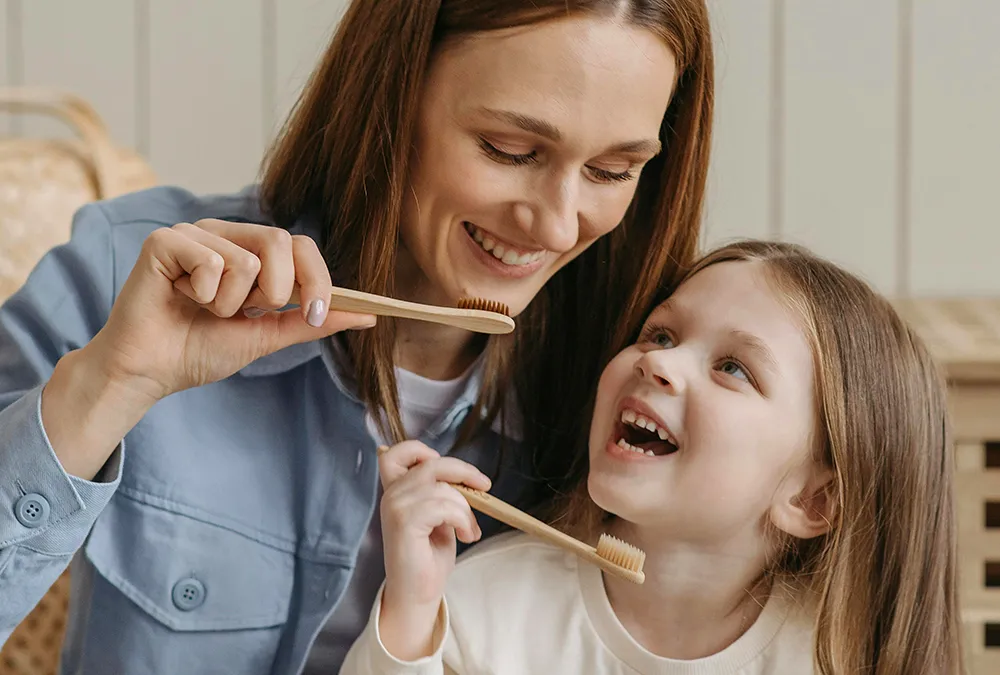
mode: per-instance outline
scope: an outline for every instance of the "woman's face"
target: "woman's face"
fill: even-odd
[[[633,196],[642,166],[660,151],[659,130],[676,76],[673,52],[654,33],[602,17],[574,17],[509,30],[473,35],[438,52],[429,69],[420,111],[408,199],[402,224],[400,293],[425,302],[452,305],[465,295],[505,302],[514,315],[520,313],[552,275],[620,222]]]

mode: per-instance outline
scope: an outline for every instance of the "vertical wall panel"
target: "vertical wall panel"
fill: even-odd
[[[910,275],[915,293],[934,294],[1000,293],[1000,218],[996,205],[1000,173],[1000,54],[997,37],[1000,32],[1000,3],[984,0],[922,0],[914,3],[913,22],[912,215]]]
[[[8,33],[8,22],[7,18],[8,10],[8,0],[0,0],[0,87],[8,85],[8,52],[11,47],[11,37]],[[6,115],[0,112],[0,136],[9,133],[9,121]]]
[[[870,2],[866,0],[841,0],[835,3],[786,2],[784,24],[784,136],[782,237],[804,244],[862,275],[884,292],[894,292],[896,279],[897,102],[897,2]]]
[[[264,104],[261,77],[261,55],[262,15],[260,2],[205,2],[201,0],[151,0],[149,9],[150,55],[150,156],[163,182],[178,183],[197,192],[234,191],[255,179],[263,148],[262,137]]]
[[[304,84],[328,44],[337,23],[346,9],[349,0],[276,0],[275,22],[276,30],[275,48],[274,87],[275,97],[270,112],[270,126],[273,131],[277,131],[294,104]]]
[[[768,228],[770,183],[769,165],[771,148],[769,133],[771,109],[770,103],[772,42],[770,16],[773,0],[713,0],[709,5],[712,13],[716,67],[716,100],[712,154],[705,214],[705,245],[709,246],[739,236],[766,236]]]
[[[108,126],[115,140],[130,147],[135,146],[135,17],[133,0],[102,0],[98,2],[80,2],[76,0],[31,0],[22,3],[24,83],[36,86],[64,89],[82,96],[92,104]],[[29,119],[24,124],[25,134],[68,135],[65,124]]]
[[[21,0],[0,0],[0,86],[15,85],[18,79],[17,67],[20,57],[20,29],[18,17],[18,8],[16,4]],[[0,112],[0,135],[12,133],[16,131],[13,117]]]

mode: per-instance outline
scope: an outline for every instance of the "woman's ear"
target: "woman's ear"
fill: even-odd
[[[814,467],[804,481],[791,476],[779,490],[771,507],[770,516],[772,523],[783,532],[800,539],[810,539],[826,534],[830,530],[837,511],[837,499],[834,489],[834,475],[831,469]]]

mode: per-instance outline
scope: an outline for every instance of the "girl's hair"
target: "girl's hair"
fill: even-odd
[[[589,393],[603,363],[621,348],[643,319],[659,287],[671,281],[696,253],[709,152],[713,103],[713,60],[708,15],[704,0],[354,0],[340,23],[330,45],[265,162],[261,194],[263,204],[279,226],[288,227],[299,217],[310,214],[326,225],[321,243],[335,284],[392,295],[401,214],[405,199],[419,107],[428,63],[443,46],[468,35],[586,14],[602,16],[653,31],[672,49],[677,61],[677,81],[659,132],[664,151],[645,166],[623,223],[555,275],[518,319],[514,336],[489,339],[481,399],[468,417],[459,443],[488,427],[506,406],[512,390],[524,416],[525,447],[533,449],[535,468],[555,490],[574,481],[567,473],[573,442],[580,435]],[[373,329],[341,337],[347,344],[362,398],[397,440],[405,436],[398,409],[393,363],[394,323],[386,319]]]
[[[830,532],[816,539],[788,542],[769,573],[807,587],[818,599],[816,658],[819,672],[829,675],[868,673],[875,675],[956,675],[961,672],[960,621],[958,609],[956,531],[953,500],[953,457],[944,383],[923,342],[885,300],[861,280],[797,245],[743,240],[714,250],[692,266],[680,282],[712,265],[730,261],[758,261],[790,309],[800,318],[814,351],[818,427],[815,431],[815,462],[831,469],[834,477],[828,493],[834,505]],[[599,518],[583,487],[569,507],[568,521],[590,528]]]

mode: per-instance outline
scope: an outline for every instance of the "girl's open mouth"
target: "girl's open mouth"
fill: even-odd
[[[615,425],[613,441],[620,448],[648,456],[665,456],[677,452],[679,448],[669,431],[659,426],[653,421],[630,409],[624,409]]]

